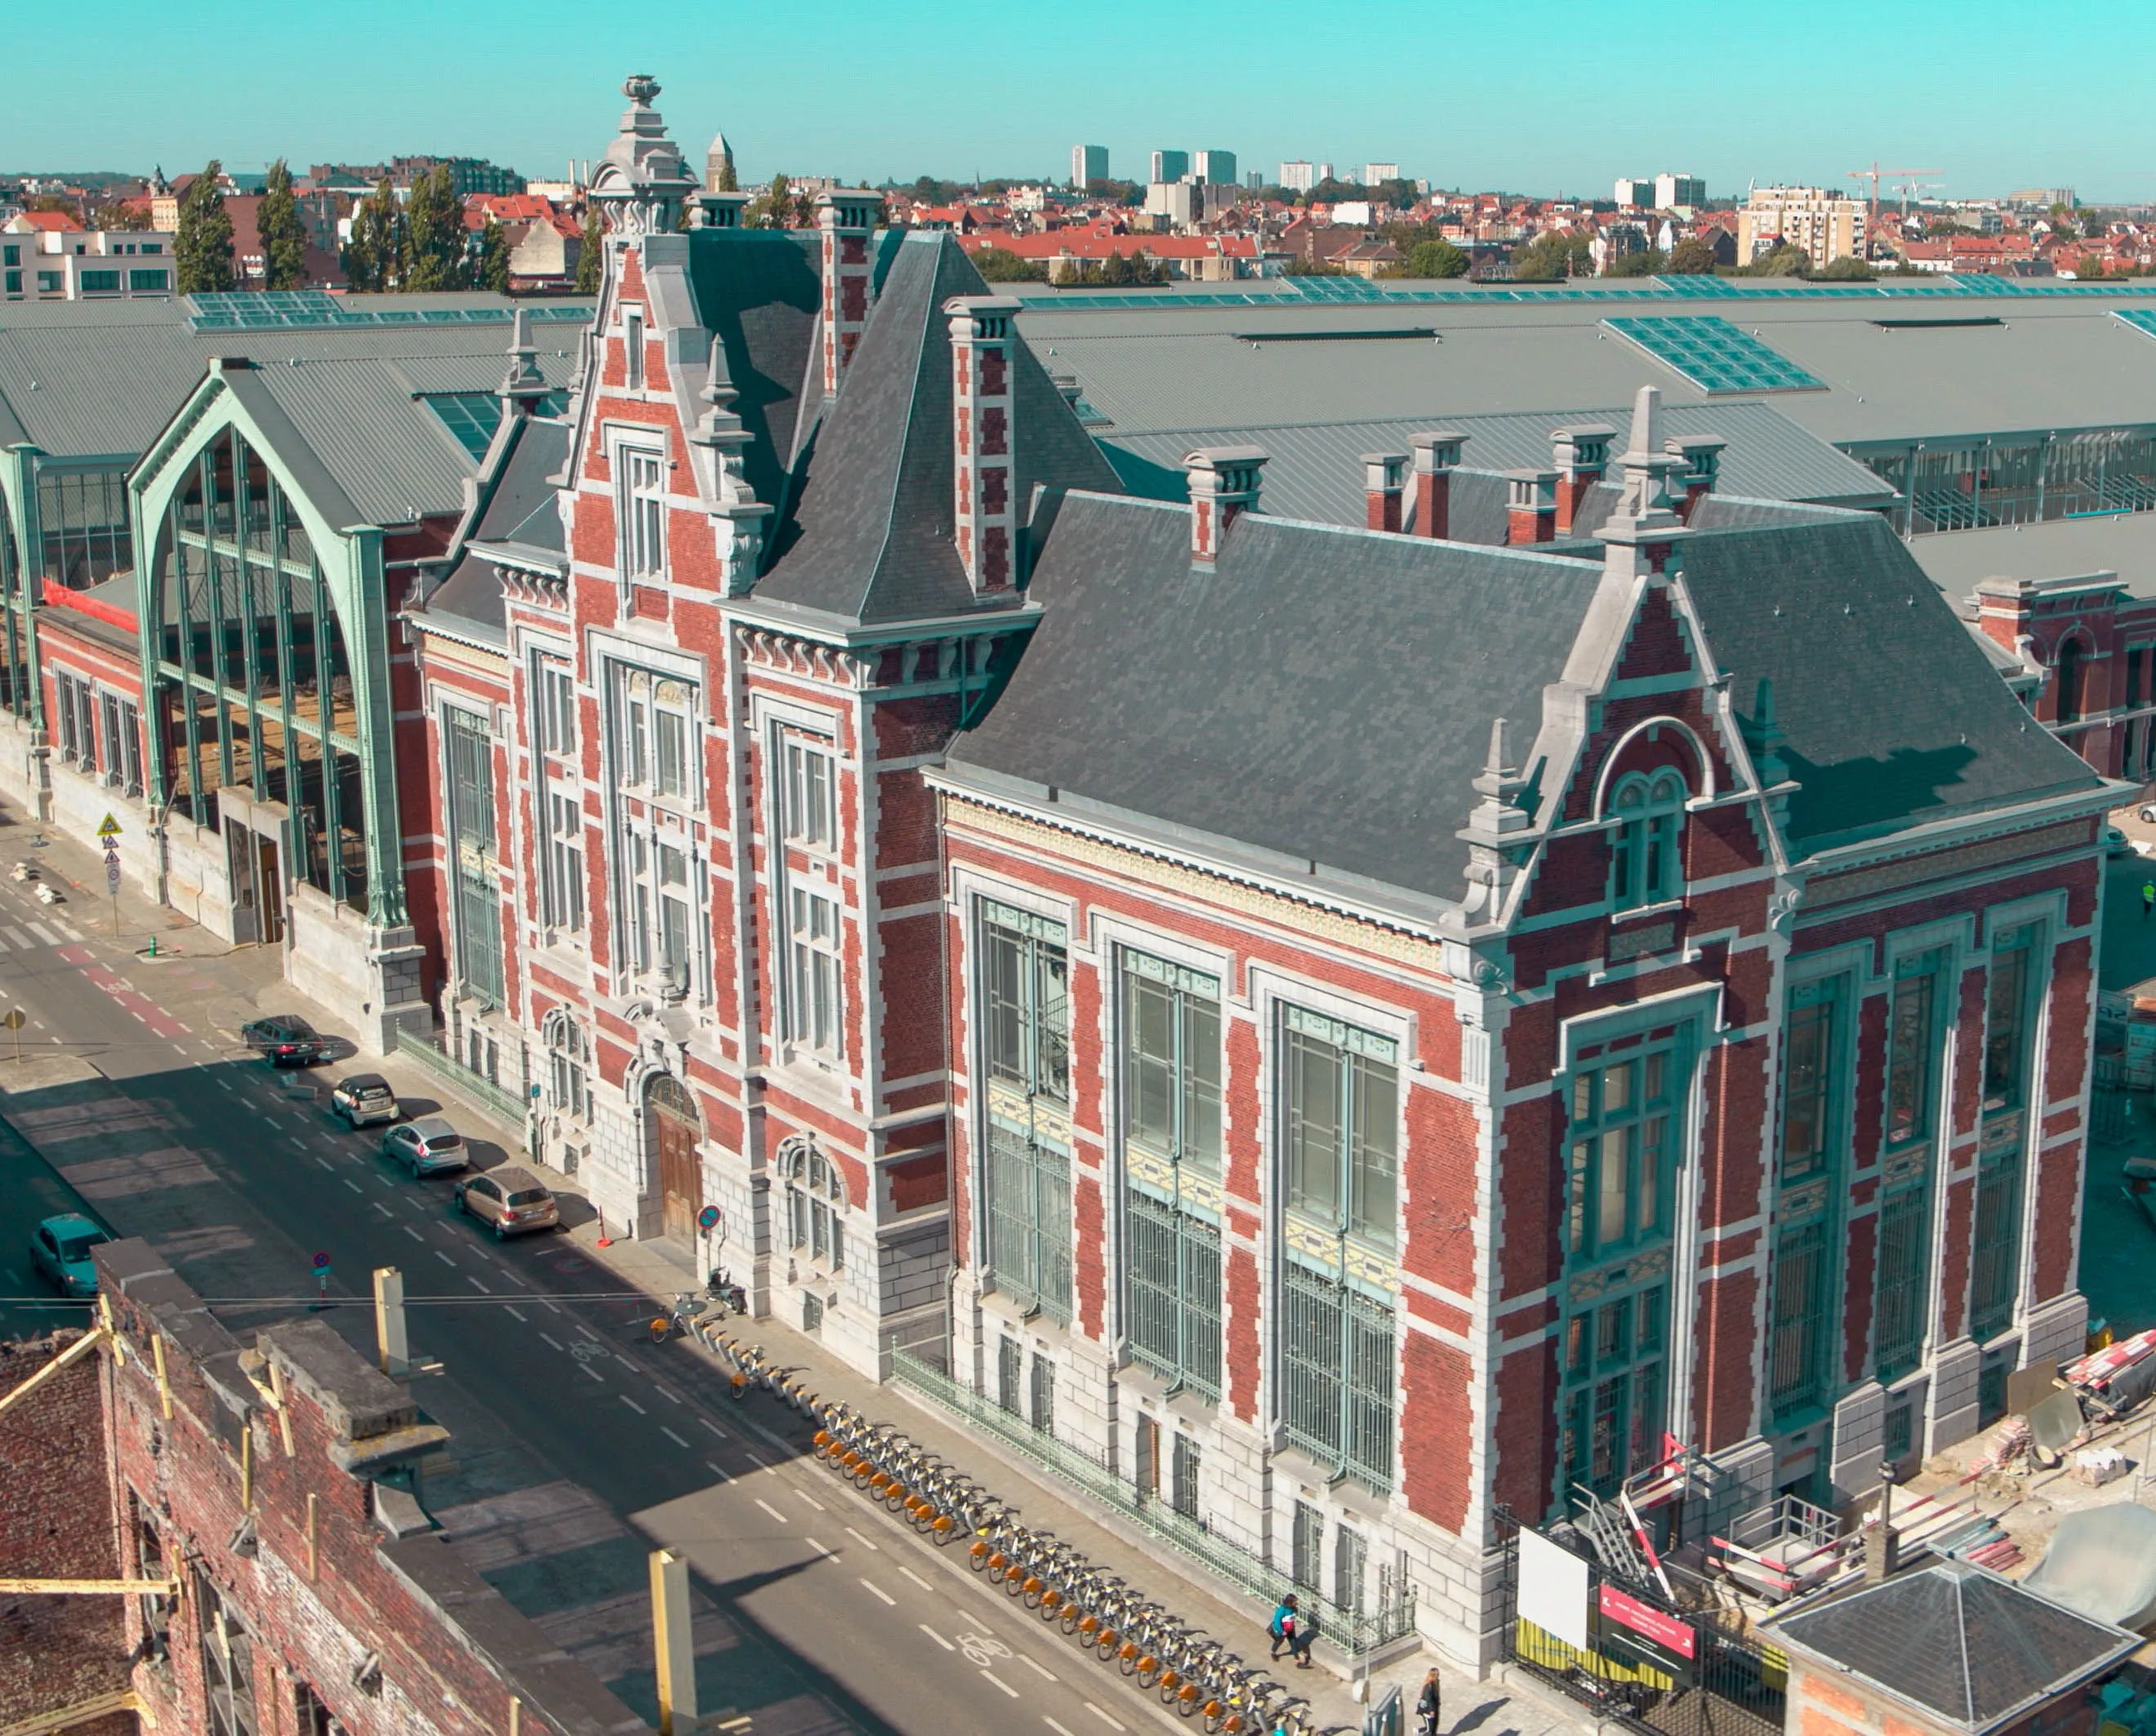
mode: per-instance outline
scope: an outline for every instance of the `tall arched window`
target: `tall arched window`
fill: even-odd
[[[835,1165],[807,1141],[788,1141],[783,1151],[782,1168],[787,1188],[790,1246],[806,1251],[813,1261],[835,1271],[844,1267],[843,1214],[845,1202],[844,1183]]]
[[[1620,912],[1677,897],[1682,886],[1681,845],[1686,786],[1676,771],[1664,770],[1651,774],[1631,773],[1619,782],[1609,804],[1609,814],[1616,819],[1612,846],[1611,897]]]
[[[590,1114],[589,1048],[583,1032],[566,1009],[557,1008],[548,1014],[542,1028],[550,1064],[551,1100],[554,1107],[564,1113],[588,1117]]]
[[[2072,722],[2081,718],[2082,705],[2083,649],[2079,637],[2069,638],[2060,648],[2056,660],[2056,720],[2061,722]]]

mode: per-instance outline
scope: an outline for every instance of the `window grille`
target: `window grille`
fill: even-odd
[[[1337,1276],[1313,1271],[1291,1259],[1284,1269],[1282,1343],[1284,1422],[1292,1444],[1378,1492],[1390,1489],[1393,1474],[1394,1322],[1392,1309],[1348,1288]]]
[[[1199,1518],[1200,1501],[1199,1491],[1200,1449],[1197,1442],[1187,1436],[1178,1433],[1173,1439],[1171,1487],[1171,1504],[1174,1510],[1194,1520]]]
[[[1358,1619],[1364,1614],[1367,1543],[1363,1535],[1344,1524],[1335,1529],[1334,1584],[1331,1601],[1338,1609]]]
[[[1979,1343],[1997,1334],[2011,1323],[2019,1288],[2020,1172],[2018,1148],[1981,1168],[1978,1181],[1971,1256],[1970,1332]]]
[[[456,959],[460,988],[490,1006],[500,1006],[504,1001],[503,942],[496,866],[492,739],[485,719],[458,707],[445,707],[442,713],[449,799],[456,928]]]
[[[1002,1409],[1014,1415],[1020,1410],[1020,1389],[1024,1357],[1023,1348],[1018,1340],[1005,1336],[998,1342],[998,1402]]]
[[[1219,1395],[1221,1373],[1221,1261],[1219,1230],[1216,1227],[1133,1188],[1127,1199],[1126,1328],[1133,1355],[1143,1364],[1169,1379],[1181,1380],[1212,1398]]]
[[[1610,894],[1614,907],[1622,912],[1676,898],[1682,891],[1681,844],[1686,787],[1676,771],[1665,771],[1650,777],[1636,773],[1619,782],[1609,809],[1617,820],[1613,838]]]
[[[983,900],[978,922],[981,991],[982,1071],[987,1081],[983,1180],[987,1198],[988,1266],[997,1284],[1059,1321],[1067,1319],[1070,1307],[1071,1250],[1070,1161],[1068,1149],[1069,1045],[1068,969],[1063,925],[1012,907]]]
[[[1561,1496],[1582,1487],[1604,1498],[1614,1496],[1625,1477],[1659,1461],[1666,1420],[1667,1290],[1660,1284],[1632,1295],[1602,1301],[1566,1318],[1560,1335],[1559,1476]]]
[[[1883,1456],[1889,1462],[1898,1462],[1909,1457],[1914,1450],[1914,1399],[1905,1398],[1890,1407],[1886,1413],[1883,1429]]]
[[[1291,1537],[1291,1577],[1296,1585],[1314,1592],[1320,1590],[1325,1522],[1322,1511],[1298,1499],[1295,1503]]]
[[[1874,1313],[1875,1372],[1881,1381],[1892,1381],[1917,1366],[1925,1336],[1924,1308],[1927,1291],[1929,1201],[1926,1189],[1917,1185],[1888,1196],[1878,1216],[1877,1275]]]
[[[1831,1287],[1826,1223],[1821,1220],[1783,1233],[1776,1246],[1768,1350],[1770,1407],[1779,1417],[1825,1402],[1827,1331]]]
[[[1029,1384],[1029,1420],[1032,1428],[1043,1434],[1053,1436],[1055,1423],[1055,1392],[1054,1364],[1048,1358],[1037,1353],[1031,1357]]]

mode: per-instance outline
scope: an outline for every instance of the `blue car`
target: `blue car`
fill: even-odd
[[[38,1224],[31,1238],[32,1263],[64,1297],[86,1298],[96,1295],[97,1281],[90,1251],[113,1239],[106,1230],[80,1214],[67,1213],[49,1218]]]

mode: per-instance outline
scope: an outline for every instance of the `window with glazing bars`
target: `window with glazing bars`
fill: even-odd
[[[209,1736],[255,1736],[257,1721],[254,1677],[254,1641],[242,1625],[231,1615],[219,1591],[198,1569],[193,1577],[193,1603],[200,1630],[200,1651]]]
[[[1983,1164],[1979,1175],[1971,1248],[1970,1332],[1979,1343],[1997,1334],[2011,1323],[2019,1287],[2020,1269],[2020,1165],[2018,1148]]]
[[[791,888],[789,949],[792,961],[788,1035],[799,1045],[828,1057],[839,1058],[843,1048],[839,1004],[840,932],[838,901],[802,886]]]
[[[1938,1035],[1935,1018],[1939,963],[1937,954],[1927,954],[1899,968],[1892,990],[1889,1014],[1886,1140],[1891,1148],[1928,1137],[1932,1130]]]
[[[1378,1249],[1390,1250],[1396,1240],[1398,1072],[1394,1043],[1324,1016],[1292,1007],[1283,1009],[1282,1037],[1285,1078],[1285,1193],[1288,1210],[1313,1225]]]
[[[1681,844],[1686,787],[1676,773],[1666,770],[1650,778],[1636,773],[1620,781],[1609,806],[1617,821],[1612,840],[1611,898],[1620,912],[1676,898],[1682,890]]]
[[[1890,995],[1887,1032],[1885,1184],[1876,1223],[1873,1331],[1875,1373],[1881,1381],[1892,1381],[1915,1367],[1922,1354],[1928,1287],[1931,1155],[1925,1144],[1933,1132],[1938,1074],[1939,982],[1944,955],[1933,952],[1900,963]]]
[[[2020,1287],[2021,1246],[2022,1158],[2026,1132],[2018,1125],[1987,1137],[1979,1167],[1971,1246],[1970,1332],[1979,1343],[2005,1329],[2012,1320]],[[2030,1096],[2036,994],[2035,978],[2035,928],[2026,926],[1994,941],[1987,991],[1984,1108],[1987,1122],[2024,1108]]]
[[[1020,1410],[1020,1390],[1024,1364],[1024,1348],[1018,1340],[1004,1336],[998,1340],[997,1394],[999,1408],[1014,1415]]]
[[[1128,951],[1122,954],[1126,1194],[1125,1327],[1133,1356],[1148,1368],[1217,1398],[1220,1389],[1221,1270],[1219,1225],[1191,1207],[1185,1181],[1218,1181],[1220,1164],[1220,1014],[1217,978]]]
[[[1282,1302],[1283,1420],[1292,1444],[1376,1491],[1389,1490],[1393,1477],[1395,1324],[1393,1308],[1348,1287],[1338,1276],[1314,1271],[1292,1258],[1285,1267]]]
[[[453,881],[455,894],[457,963],[461,988],[491,1005],[501,1005],[504,994],[500,889],[496,876],[492,741],[486,721],[459,707],[445,707],[441,715],[448,771]]]
[[[547,850],[542,882],[547,920],[554,926],[573,932],[584,927],[585,891],[583,849],[583,819],[580,800],[574,795],[549,788],[541,798],[547,822]]]
[[[1983,1106],[1986,1113],[2021,1107],[2025,1099],[2029,1066],[2033,932],[2024,928],[1995,943],[1988,980]]]
[[[1312,1592],[1320,1589],[1325,1518],[1322,1510],[1298,1499],[1295,1504],[1291,1538],[1291,1577],[1296,1584]]]
[[[1672,1177],[1678,1075],[1671,1032],[1657,1032],[1650,1040],[1657,1044],[1575,1067],[1570,1086],[1570,1162],[1566,1202],[1566,1242],[1568,1253],[1589,1259],[1661,1238],[1667,1234],[1666,1195]]]
[[[791,1246],[835,1271],[843,1268],[844,1261],[843,1182],[835,1166],[819,1151],[796,1152],[787,1178]]]
[[[1200,1447],[1192,1438],[1178,1432],[1173,1438],[1170,1497],[1170,1505],[1177,1512],[1194,1520],[1200,1518]]]
[[[1830,1313],[1831,1268],[1825,1221],[1816,1220],[1781,1234],[1775,1249],[1768,1347],[1768,1397],[1772,1410],[1779,1416],[1802,1410],[1825,1401],[1826,1379],[1827,1321]]]
[[[1041,1433],[1053,1436],[1055,1423],[1055,1374],[1053,1362],[1037,1352],[1031,1357],[1029,1379],[1029,1420],[1032,1428]]]
[[[1834,1122],[1840,978],[1826,984],[1807,984],[1792,992],[1785,1036],[1785,1064],[1780,1178],[1784,1185],[1820,1175],[1828,1166]]]
[[[576,707],[573,671],[567,663],[542,658],[534,661],[536,737],[538,747],[543,753],[574,758],[577,743]]]
[[[1634,1294],[1599,1302],[1567,1317],[1561,1328],[1559,1360],[1561,1379],[1558,1510],[1569,1512],[1571,1492],[1582,1487],[1604,1498],[1613,1497],[1625,1477],[1658,1461],[1666,1420],[1667,1287],[1658,1286]]]
[[[835,847],[837,839],[834,763],[828,745],[788,736],[782,738],[781,749],[783,778],[783,830],[789,841],[825,852]]]
[[[1368,1542],[1361,1533],[1343,1524],[1335,1529],[1334,1580],[1331,1601],[1340,1610],[1359,1619],[1364,1610]]]
[[[998,1285],[1059,1320],[1069,1317],[1071,1265],[1070,1165],[1068,1149],[1069,1052],[1068,965],[1064,925],[1019,909],[983,899],[977,920],[981,1009],[982,1070],[987,1080],[983,1174],[990,1271]]]
[[[665,459],[660,452],[624,444],[617,449],[620,480],[618,485],[617,506],[622,526],[623,566],[630,578],[662,577],[665,558]]]
[[[1907,1189],[1887,1196],[1878,1214],[1876,1289],[1874,1312],[1875,1371],[1881,1381],[1892,1381],[1916,1367],[1924,1340],[1924,1307],[1928,1287],[1928,1195],[1922,1187]]]

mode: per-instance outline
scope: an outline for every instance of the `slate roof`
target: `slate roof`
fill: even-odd
[[[564,546],[553,479],[567,461],[572,430],[567,423],[552,419],[526,418],[465,546],[449,573],[426,598],[420,616],[452,618],[489,643],[506,643],[506,605],[501,576],[501,566],[555,568],[562,560]]]
[[[802,438],[813,424],[814,407],[806,402],[805,387],[820,323],[819,237],[804,232],[714,229],[688,231],[689,271],[698,321],[721,341],[731,383],[739,394],[731,406],[754,439],[743,452],[743,474],[762,501],[778,502]]]
[[[1972,1736],[1999,1728],[2059,1692],[2106,1667],[2140,1643],[2133,1633],[2083,1616],[1982,1568],[1949,1559],[1798,1613],[1774,1624],[1778,1636]]]
[[[1263,480],[1266,509],[1281,516],[1358,526],[1366,521],[1362,454],[1408,450],[1414,434],[1444,427],[1468,434],[1462,462],[1473,469],[1494,472],[1551,465],[1550,430],[1563,425],[1599,423],[1622,427],[1630,411],[1605,408],[1531,413],[1449,415],[1433,411],[1418,417],[1334,422],[1286,422],[1127,434],[1105,429],[1098,437],[1129,491],[1162,501],[1188,499],[1182,457],[1198,447],[1254,443],[1270,455]],[[1707,434],[1727,439],[1717,487],[1745,496],[1851,506],[1881,506],[1894,499],[1893,490],[1874,473],[1791,421],[1769,403],[1718,403],[1664,405],[1662,427],[1669,437]]]
[[[1045,614],[1009,686],[982,725],[952,744],[951,766],[1033,785],[1291,859],[1302,872],[1327,871],[1447,901],[1459,896],[1467,848],[1454,834],[1466,823],[1493,716],[1538,721],[1543,686],[1558,679],[1601,573],[1599,566],[1537,552],[1355,532],[1254,515],[1236,521],[1210,574],[1192,570],[1188,509],[1075,493],[1065,502],[1029,590]]]
[[[910,235],[897,249],[836,401],[824,410],[792,512],[775,536],[776,555],[754,595],[864,624],[970,611],[983,606],[971,589],[952,540],[952,393],[945,302],[952,296],[984,294],[988,288],[952,236],[942,233]],[[1024,344],[1013,346],[1013,496],[1023,516],[1035,485],[1116,490],[1115,474]]]
[[[1894,532],[1876,515],[1709,498],[1682,548],[1683,572],[1716,660],[1731,675],[1734,707],[1748,727],[1756,720],[1760,679],[1769,679],[1789,772],[1802,786],[1789,803],[1788,835],[1799,854],[1923,823],[2052,795],[2100,789],[2103,780],[2026,712]]]

